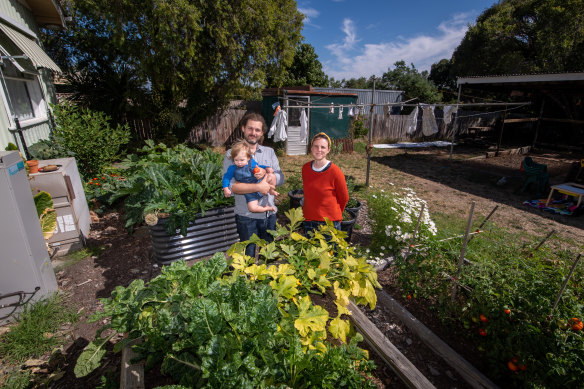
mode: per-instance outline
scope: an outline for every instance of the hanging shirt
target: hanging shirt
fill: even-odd
[[[417,105],[412,112],[408,115],[408,121],[407,134],[411,134],[415,133],[417,126],[417,117],[419,109]]]
[[[305,109],[302,109],[300,117],[300,142],[304,143],[307,142],[308,134],[308,118]]]
[[[283,141],[287,139],[286,129],[287,125],[287,114],[283,109],[278,110],[268,133],[268,138],[273,136],[274,142]]]
[[[423,113],[422,122],[422,131],[424,136],[432,136],[438,132],[438,127],[435,118],[434,111],[435,105],[428,106],[430,105],[423,105],[422,108]]]
[[[443,121],[445,125],[446,125],[450,124],[451,120],[452,114],[457,112],[457,106],[448,105],[443,107]]]

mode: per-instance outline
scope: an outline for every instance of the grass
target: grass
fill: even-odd
[[[54,295],[47,298],[25,306],[23,310],[17,318],[16,324],[6,333],[0,339],[0,355],[4,361],[11,363],[18,363],[24,361],[29,358],[39,357],[45,353],[50,351],[55,347],[62,344],[63,340],[59,330],[60,326],[66,323],[70,323],[76,321],[77,317],[75,313],[65,307],[61,296]]]
[[[0,385],[0,389],[25,389],[31,387],[31,372],[27,370],[13,370],[4,377],[3,378]]]
[[[104,251],[105,247],[103,246],[88,246],[67,255],[60,257],[58,257],[53,260],[56,264],[53,271],[58,272],[81,261],[86,259],[92,256],[98,256]]]

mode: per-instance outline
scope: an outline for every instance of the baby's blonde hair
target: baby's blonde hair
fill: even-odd
[[[248,158],[250,159],[252,158],[252,154],[250,149],[246,142],[242,140],[241,140],[239,141],[238,141],[232,145],[231,150],[230,159],[233,160],[240,152],[245,151]]]

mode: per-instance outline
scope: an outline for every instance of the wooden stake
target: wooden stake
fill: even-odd
[[[474,211],[475,203],[474,200],[471,204],[471,208],[469,213],[469,217],[467,223],[467,225],[463,242],[461,249],[456,277],[453,281],[452,292],[452,300],[454,301],[456,298],[458,288],[458,284],[456,282],[460,277],[462,270],[462,268],[466,251],[467,244],[469,239],[469,235],[472,224],[473,217]]]
[[[481,230],[481,229],[484,225],[490,218],[495,212],[498,209],[499,205],[496,205],[490,213],[483,221],[479,226],[477,229],[477,230]],[[474,234],[473,233],[469,240],[469,242],[474,238]]]
[[[534,252],[538,250],[551,236],[551,235],[555,233],[555,230],[551,230],[548,234],[539,244],[533,251]]]
[[[553,314],[554,311],[557,306],[562,295],[576,267],[580,260],[582,254],[578,254],[578,255],[574,263],[571,268],[569,273],[564,282],[552,307],[551,313]]]
[[[423,202],[422,205],[418,218],[416,226],[411,239],[406,253],[406,258],[405,256],[406,262],[410,252],[411,248],[413,247],[413,243],[415,240],[419,227],[422,216],[425,208],[425,204]]]

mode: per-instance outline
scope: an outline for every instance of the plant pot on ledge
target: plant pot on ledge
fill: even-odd
[[[235,219],[234,206],[208,209],[203,217],[199,212],[193,222],[189,223],[186,236],[181,235],[179,228],[174,235],[169,235],[165,227],[166,219],[159,219],[157,224],[149,227],[156,262],[162,265],[166,265],[181,259],[190,260],[210,255],[217,252],[226,251],[231,245],[239,240]]]

